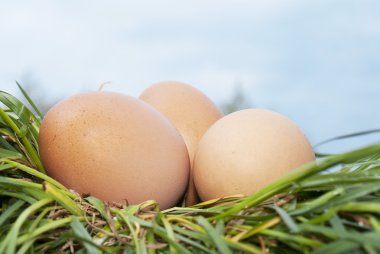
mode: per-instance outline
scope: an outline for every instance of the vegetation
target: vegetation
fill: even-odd
[[[234,90],[231,97],[228,101],[226,101],[220,105],[221,109],[224,114],[228,114],[239,110],[250,108],[252,108],[252,104],[250,100],[246,94],[243,87],[239,83],[234,86]]]
[[[157,203],[149,200],[139,205],[107,204],[92,196],[83,197],[67,189],[53,179],[46,175],[38,154],[38,132],[42,116],[25,93],[36,115],[16,98],[6,92],[0,91],[0,182],[0,253],[194,253],[367,253],[371,254],[380,253],[380,143],[346,153],[321,157],[315,162],[304,165],[288,175],[278,180],[249,197],[234,196],[205,202],[191,207],[176,207],[161,212]]]

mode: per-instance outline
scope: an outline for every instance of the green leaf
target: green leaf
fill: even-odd
[[[334,214],[329,221],[334,231],[336,231],[338,235],[342,235],[346,233],[347,231],[343,224],[342,220],[336,215],[338,214]]]
[[[166,231],[167,236],[173,241],[176,241],[175,235],[173,229],[171,225],[162,214],[159,213],[157,216],[157,218],[161,220],[163,224]],[[177,253],[176,249],[172,246],[170,246],[170,252],[173,253]]]
[[[338,208],[341,211],[360,212],[364,212],[375,213],[380,214],[380,203],[370,202],[352,202],[344,204]]]
[[[75,215],[83,215],[83,212],[77,203],[76,203],[70,198],[66,195],[66,192],[61,190],[57,188],[52,184],[48,182],[44,182],[43,184],[43,188],[44,190],[48,195],[50,197],[56,201],[63,207]]]
[[[23,158],[22,154],[18,152],[12,150],[8,150],[6,149],[0,148],[0,159],[15,159],[15,160]]]
[[[0,147],[2,147],[4,149],[12,151],[17,152],[17,149],[13,146],[1,135],[0,136]],[[4,132],[9,132],[8,130],[6,131],[4,129]]]
[[[82,239],[88,240],[82,242],[83,245],[86,249],[88,253],[95,254],[100,253],[99,249],[93,245],[96,245],[94,244],[90,244],[89,242],[93,243],[92,242],[92,240],[91,236],[85,228],[81,223],[76,216],[73,216],[72,218],[71,227],[73,230],[74,234]]]
[[[16,80],[16,83],[18,87],[24,96],[27,100],[28,102],[32,107],[35,112],[36,112],[40,119],[44,118],[43,117],[42,113],[40,111],[37,106],[36,106],[34,102],[23,88]]]
[[[330,142],[339,140],[351,138],[360,136],[367,135],[371,134],[378,133],[380,132],[380,129],[374,129],[370,130],[364,131],[352,133],[343,135],[328,139],[324,141],[318,143],[313,146],[315,148],[320,146],[324,144],[330,143]]]
[[[52,201],[51,199],[43,199],[39,201],[38,201],[23,211],[12,226],[10,230],[6,236],[4,241],[0,243],[0,253],[4,253],[5,249],[7,254],[14,254],[16,249],[18,237],[21,228],[23,224],[31,214],[35,213],[38,209],[44,206]]]
[[[228,254],[232,254],[232,252],[226,243],[221,235],[219,235],[215,229],[205,218],[201,217],[197,217],[197,221],[205,230],[210,238],[214,243],[219,252],[219,253]]]
[[[105,205],[103,201],[95,197],[91,196],[87,197],[84,199],[86,200],[104,217],[108,217],[108,215],[106,213]]]
[[[359,244],[358,243],[347,240],[339,240],[323,245],[311,253],[314,254],[338,254],[355,253],[354,251],[358,249],[359,248]]]
[[[9,218],[16,215],[17,217],[17,213],[16,213],[25,203],[26,202],[22,200],[18,200],[10,206],[4,211],[1,213],[0,218],[0,228],[4,222]]]
[[[292,233],[297,233],[301,231],[295,222],[289,214],[284,210],[280,207],[275,205],[270,205],[272,206],[267,206],[275,210],[279,215],[284,223],[285,223]]]

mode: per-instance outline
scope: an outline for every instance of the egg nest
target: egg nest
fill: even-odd
[[[302,166],[252,195],[247,197],[233,196],[205,202],[190,207],[180,206],[161,211],[156,201],[149,200],[138,205],[118,204],[106,203],[92,196],[81,196],[69,190],[45,174],[38,152],[38,133],[42,116],[30,98],[20,87],[30,105],[30,110],[17,98],[0,90],[0,159],[0,253],[268,253],[380,253],[380,144],[376,144],[346,153],[319,157],[316,161]]]

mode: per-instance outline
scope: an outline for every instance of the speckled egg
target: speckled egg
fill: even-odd
[[[152,199],[157,201],[163,209],[173,206],[177,203],[185,191],[188,181],[190,164],[186,146],[180,134],[167,118],[147,103],[132,97],[118,93],[101,91],[80,94],[67,98],[50,109],[44,118],[40,129],[39,144],[40,154],[48,174],[66,186],[82,194],[91,194],[105,201],[123,203],[127,200],[129,204],[135,204]]]

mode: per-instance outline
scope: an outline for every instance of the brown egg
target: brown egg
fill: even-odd
[[[195,184],[200,197],[205,200],[238,194],[250,195],[275,180],[281,177],[301,165],[314,160],[315,156],[312,148],[308,140],[299,128],[289,119],[277,113],[262,109],[246,109],[228,115],[216,122],[205,134],[199,143],[195,158],[193,171]]]
[[[66,186],[82,194],[91,194],[105,201],[122,202],[126,200],[131,204],[137,204],[150,199],[156,200],[164,210],[176,204],[183,194],[187,185],[189,173],[189,160],[186,147],[181,136],[174,126],[158,111],[146,103],[133,97],[112,92],[92,92],[76,95],[64,100],[56,105],[48,112],[43,120],[40,130],[39,143],[42,160],[48,174]]]
[[[194,155],[199,141],[203,135],[212,124],[222,117],[222,113],[210,99],[199,90],[187,84],[175,81],[163,81],[155,84],[145,90],[140,96],[140,98],[150,104],[161,112],[174,124],[181,134],[186,144],[189,154],[191,166],[193,161]],[[186,204],[191,205],[196,204],[199,200],[195,190],[191,173],[186,198]]]

